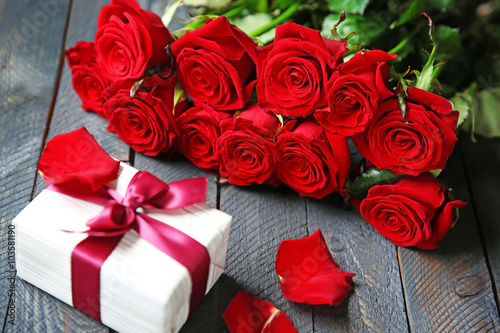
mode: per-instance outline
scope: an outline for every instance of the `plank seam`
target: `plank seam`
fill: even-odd
[[[129,148],[129,161],[128,161],[131,166],[134,166],[135,162],[135,154],[136,154],[135,150],[130,147]]]
[[[65,61],[65,46],[69,25],[73,0],[69,0],[68,11],[62,40],[60,57],[59,62],[58,70],[53,93],[51,101],[44,131],[41,143],[37,165],[40,158],[46,143],[52,118],[52,117],[56,102]],[[35,175],[30,198],[30,201],[32,201],[35,193],[38,175],[36,171]]]
[[[403,270],[402,263],[400,255],[400,251],[399,247],[396,246],[396,250],[398,262],[399,269],[400,275],[399,273],[402,288],[402,292],[405,306],[406,320],[407,322],[408,332],[412,333],[412,329],[410,324],[409,311],[409,306],[406,294],[403,277]]]
[[[485,260],[493,290],[493,294],[499,316],[500,316],[500,307],[499,292],[498,287],[494,278],[492,270],[492,266],[489,258],[488,253],[483,235],[484,234],[479,221],[475,207],[475,201],[472,195],[471,190],[471,185],[467,168],[464,162],[465,158],[464,153],[462,149],[462,145],[460,143],[459,147],[460,157],[463,169],[465,170],[464,174],[471,205],[474,216],[479,233],[479,237],[481,244],[481,246]]]

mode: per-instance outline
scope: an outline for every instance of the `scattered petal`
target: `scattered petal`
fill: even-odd
[[[344,272],[337,266],[326,245],[324,238],[319,229],[310,236],[299,239],[282,241],[278,249],[276,262],[275,264],[276,272],[280,278],[280,283],[284,297],[295,302],[311,304],[321,304],[338,305],[346,298],[352,288],[351,283],[355,273]]]
[[[251,296],[246,291],[239,291],[234,297],[224,312],[223,317],[231,333],[240,332],[250,333],[255,332],[271,333],[275,332],[286,333],[290,333],[297,332],[289,318],[283,312],[279,310],[270,302]]]
[[[79,129],[68,133],[58,135],[48,142],[46,147],[39,161],[38,168],[45,181],[52,184],[59,184],[74,180],[90,185],[95,190],[105,184],[117,178],[118,170],[120,162],[109,156],[99,145],[91,134],[83,127]]]

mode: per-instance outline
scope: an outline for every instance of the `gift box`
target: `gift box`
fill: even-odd
[[[192,309],[191,299],[194,282],[190,270],[139,234],[137,230],[133,229],[124,233],[100,268],[99,287],[99,321],[119,332],[178,332]],[[91,235],[83,231],[88,229],[87,222],[103,211],[104,206],[51,189],[44,189],[14,220],[16,231],[16,255],[18,276],[72,306],[77,286],[84,299],[77,308],[88,314],[95,310],[95,305],[91,300],[85,305],[86,281],[77,282],[82,270],[72,268],[73,250]],[[143,215],[172,227],[203,245],[209,254],[208,277],[205,285],[200,288],[207,293],[223,272],[232,217],[201,202],[181,208],[168,210],[136,209]],[[117,179],[108,183],[107,187],[124,197],[130,182],[139,170],[120,162]]]

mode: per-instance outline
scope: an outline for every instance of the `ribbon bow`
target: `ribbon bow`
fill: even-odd
[[[148,172],[139,172],[134,175],[128,186],[125,196],[121,197],[117,192],[103,185],[94,192],[90,186],[77,182],[70,182],[56,185],[52,184],[47,189],[73,197],[105,206],[101,213],[87,222],[89,230],[85,231],[89,236],[77,245],[72,253],[72,294],[74,307],[100,321],[100,272],[101,266],[117,245],[124,234],[133,229],[137,231],[141,237],[184,266],[189,271],[193,284],[190,300],[190,311],[200,302],[205,293],[208,277],[210,258],[208,251],[203,245],[188,235],[164,223],[150,217],[141,211],[145,209],[168,210],[180,208],[196,203],[205,201],[207,182],[205,177],[187,179],[166,184]]]

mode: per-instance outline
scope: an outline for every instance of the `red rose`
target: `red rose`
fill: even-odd
[[[153,86],[144,85],[136,94],[134,98],[130,98],[130,89],[133,81],[127,80],[117,81],[107,89],[105,96],[109,96],[105,104],[105,112],[109,126],[109,131],[114,132],[126,143],[136,151],[153,156],[171,149],[179,132],[176,124],[174,115],[180,113],[185,105],[184,101],[179,102],[174,105],[174,98],[177,82],[174,77],[164,80],[157,75],[143,82],[148,83],[157,83]]]
[[[300,122],[293,131],[284,131],[278,138],[278,145],[282,155],[282,160],[278,167],[277,173],[280,180],[296,191],[302,196],[308,196],[316,198],[322,198],[335,191],[344,192],[344,185],[351,165],[351,161],[346,137],[331,134],[327,135],[314,119],[309,118]]]
[[[179,152],[186,156],[195,166],[210,171],[217,171],[219,167],[219,163],[215,157],[216,149],[216,142],[221,133],[220,122],[231,117],[231,113],[222,112],[218,112],[214,110],[206,104],[202,104],[188,109],[177,118],[177,124],[181,134],[178,141],[178,148]]]
[[[453,213],[455,208],[465,207],[466,203],[460,200],[450,201],[449,191],[436,180],[430,173],[426,172],[414,177],[407,177],[394,184],[388,185],[380,185],[370,188],[367,198],[361,202],[359,209],[364,219],[373,226],[379,233],[398,246],[414,246],[424,249],[435,249],[447,232],[454,225]]]
[[[95,45],[98,55],[98,62],[107,78],[111,80],[115,80],[128,78],[137,79],[143,75],[146,69],[169,64],[171,59],[164,48],[174,40],[163,24],[160,17],[150,11],[142,10],[136,0],[111,0],[110,5],[103,6],[98,17],[97,30],[95,37]]]
[[[458,111],[453,111],[450,102],[439,96],[410,86],[406,100],[406,118],[403,118],[396,99],[389,99],[379,104],[377,114],[365,132],[354,135],[352,139],[361,154],[375,165],[378,169],[388,169],[399,175],[405,174],[414,175],[427,171],[444,168],[447,159],[451,154],[457,139],[455,134],[458,117]]]
[[[66,58],[72,73],[72,86],[82,101],[82,108],[86,110],[95,112],[102,117],[104,117],[103,113],[104,109],[103,106],[104,102],[103,91],[112,83],[103,76],[101,70],[96,61],[96,53],[94,43],[82,41],[78,41],[73,48],[66,50]]]
[[[225,16],[221,16],[215,20],[208,20],[204,26],[186,34],[171,45],[171,49],[176,58],[177,77],[186,91],[197,103],[206,103],[217,110],[227,111],[241,109],[250,99],[255,81],[255,69],[254,52],[256,45],[245,33],[230,24]]]
[[[276,145],[272,140],[279,127],[279,120],[274,114],[266,112],[260,108],[257,104],[252,104],[246,110],[242,111],[238,118],[234,118],[223,121],[221,125],[223,133],[217,141],[217,158],[220,164],[219,170],[222,176],[228,179],[229,182],[236,185],[242,185],[261,184],[266,182],[276,186],[278,185],[278,181],[275,175],[276,166],[280,160],[280,156]]]
[[[277,113],[289,117],[304,117],[310,114],[315,110],[326,105],[327,101],[326,85],[333,72],[342,60],[341,56],[346,52],[345,41],[336,41],[323,38],[318,31],[290,22],[277,27],[274,42],[266,47],[257,48],[257,73],[258,78],[257,93],[260,105],[269,111],[275,109]]]
[[[339,71],[334,74],[328,84],[328,103],[329,107],[315,112],[315,117],[325,129],[337,134],[347,136],[351,136],[357,133],[363,132],[370,123],[377,110],[379,102],[394,95],[387,88],[389,76],[389,69],[386,61],[396,58],[396,55],[392,55],[379,50],[365,51],[357,53],[353,58],[339,66]]]

